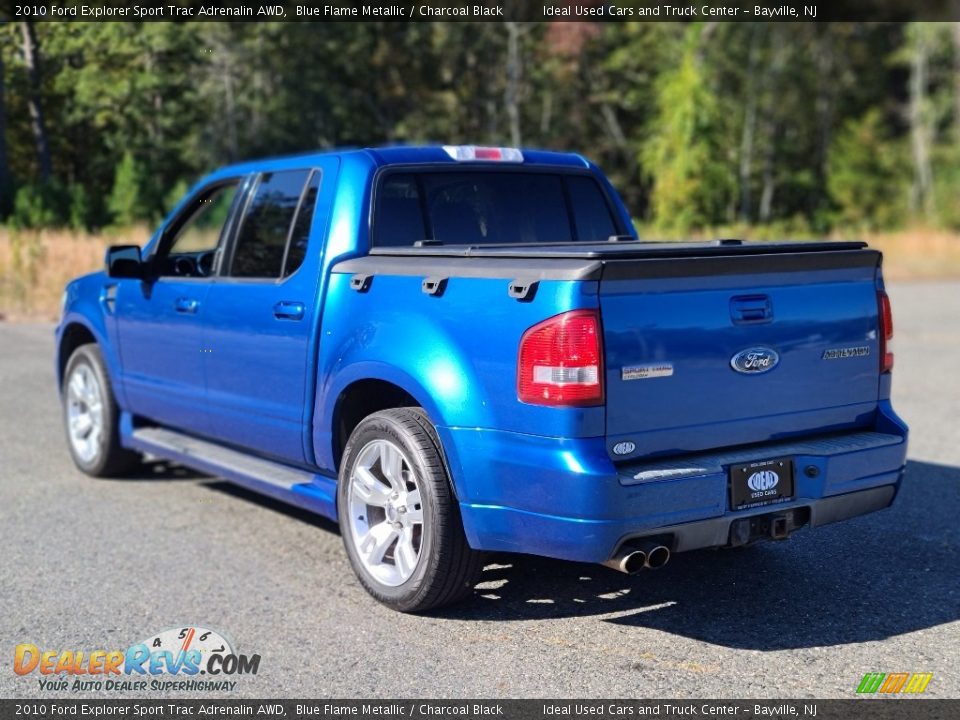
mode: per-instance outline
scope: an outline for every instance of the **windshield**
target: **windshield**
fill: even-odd
[[[422,240],[436,240],[446,245],[598,241],[604,241],[618,232],[605,195],[594,178],[588,175],[554,174],[520,171],[489,172],[471,171],[391,173],[382,179],[377,194],[372,244],[381,247],[404,247]]]

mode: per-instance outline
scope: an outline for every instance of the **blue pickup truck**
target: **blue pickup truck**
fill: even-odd
[[[503,148],[444,146],[352,150],[252,162],[225,168],[202,180],[164,221],[146,247],[114,246],[107,251],[105,271],[78,278],[66,287],[56,346],[56,367],[70,452],[79,469],[93,476],[122,475],[146,455],[182,463],[339,521],[348,557],[361,583],[376,599],[400,611],[424,611],[470,595],[486,551],[515,552],[605,564],[627,573],[665,565],[672,553],[700,548],[742,546],[889,507],[898,491],[905,463],[907,428],[890,407],[892,320],[878,253],[856,242],[639,242],[623,204],[598,168],[579,155]]]

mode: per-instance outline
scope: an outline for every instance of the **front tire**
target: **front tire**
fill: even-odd
[[[364,419],[353,431],[344,451],[338,485],[338,510],[341,533],[350,562],[363,587],[380,602],[401,612],[421,612],[459,601],[471,594],[481,568],[481,554],[468,546],[458,507],[447,475],[437,435],[425,413],[420,408],[400,408],[377,412]]]
[[[121,474],[135,467],[141,461],[141,456],[122,447],[119,434],[119,411],[99,347],[93,343],[80,346],[71,355],[65,368],[62,392],[63,415],[69,450],[76,466],[86,474],[96,477],[107,477]]]

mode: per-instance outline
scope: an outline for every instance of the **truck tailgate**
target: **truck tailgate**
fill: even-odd
[[[872,420],[878,401],[879,362],[877,284],[878,252],[864,249],[748,255],[612,260],[605,264],[599,290],[605,352],[607,409],[606,430],[609,451],[614,459],[682,453],[757,442],[801,434],[866,426]]]

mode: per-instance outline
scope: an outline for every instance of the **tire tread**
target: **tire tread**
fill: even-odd
[[[105,443],[100,461],[85,467],[74,454],[72,446],[68,437],[68,447],[76,465],[82,471],[90,476],[103,478],[121,476],[135,467],[143,460],[139,453],[124,448],[120,442],[119,421],[120,410],[116,400],[99,346],[95,343],[87,343],[76,348],[68,360],[64,374],[64,383],[68,382],[72,370],[77,363],[86,362],[97,376],[103,397]],[[64,404],[66,390],[64,385]],[[65,405],[64,412],[66,418]]]
[[[435,478],[443,478],[444,482],[433,493],[437,511],[434,519],[437,552],[423,559],[431,563],[424,576],[426,580],[406,598],[398,599],[386,596],[371,585],[361,572],[356,572],[363,586],[380,602],[401,612],[416,613],[424,612],[460,601],[471,595],[483,565],[483,553],[471,549],[463,530],[459,507],[449,476],[441,443],[433,425],[424,411],[418,407],[404,407],[380,411],[369,416],[363,422],[381,419],[402,429],[419,449],[419,459],[425,471]],[[344,455],[345,462],[352,442],[348,442],[348,451]],[[342,525],[342,530],[345,534],[349,530]],[[341,476],[341,484],[347,481]]]

